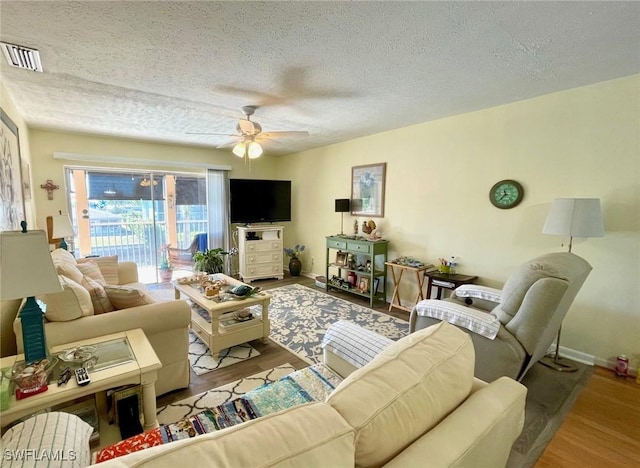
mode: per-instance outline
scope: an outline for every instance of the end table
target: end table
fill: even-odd
[[[442,295],[443,289],[453,290],[459,286],[465,284],[473,284],[478,277],[469,275],[454,274],[442,273],[438,271],[428,271],[423,274],[427,279],[427,285],[426,298],[431,299],[431,292],[433,287],[438,288],[436,299],[442,299]]]

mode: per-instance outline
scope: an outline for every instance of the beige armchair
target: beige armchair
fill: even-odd
[[[502,290],[466,285],[455,290],[451,298],[443,300],[423,300],[413,308],[410,318],[410,333],[444,320],[454,324],[471,336],[476,353],[475,376],[490,383],[502,375],[520,380],[532,366],[546,354],[555,337],[570,306],[592,268],[583,258],[571,253],[552,253],[538,257],[523,264],[509,277]]]

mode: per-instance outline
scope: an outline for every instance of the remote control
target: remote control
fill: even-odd
[[[75,370],[75,376],[77,383],[79,386],[83,386],[89,384],[91,380],[87,371],[86,368],[82,367]]]

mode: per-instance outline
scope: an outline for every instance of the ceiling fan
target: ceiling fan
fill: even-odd
[[[232,153],[241,158],[255,159],[261,156],[263,152],[262,143],[267,140],[274,140],[278,138],[285,137],[308,136],[308,132],[304,131],[285,131],[263,132],[260,124],[251,120],[251,117],[259,106],[243,106],[241,109],[246,118],[239,119],[236,128],[237,133],[233,134],[225,134],[194,132],[188,132],[188,134],[213,135],[224,135],[232,138],[216,147],[219,148],[228,147],[233,145]]]

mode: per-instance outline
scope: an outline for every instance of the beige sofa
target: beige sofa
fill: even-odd
[[[188,360],[190,309],[185,301],[156,302],[155,296],[143,284],[138,282],[137,265],[132,262],[118,262],[117,258],[109,257],[86,259],[98,265],[102,272],[108,287],[118,291],[118,286],[126,286],[121,292],[134,289],[140,292],[137,299],[142,305],[97,314],[98,306],[94,308],[89,293],[83,292],[79,285],[83,281],[74,281],[64,274],[76,277],[77,273],[72,267],[77,264],[73,256],[59,249],[51,253],[61,281],[64,285],[64,292],[46,295],[40,298],[46,305],[45,331],[48,345],[53,346],[137,328],[141,328],[145,333],[163,366],[158,372],[158,378],[156,382],[156,394],[160,395],[173,390],[188,387],[190,380],[190,369]],[[13,321],[18,353],[23,351],[20,319]]]
[[[503,377],[489,384],[474,378],[474,348],[469,336],[448,323],[444,322],[412,334],[391,344],[360,368],[325,349],[325,362],[345,378],[325,401],[302,405],[216,432],[147,449],[98,464],[102,468],[139,466],[204,466],[253,467],[257,466],[324,467],[381,466],[398,467],[423,466],[435,467],[452,466],[505,466],[512,445],[523,426],[526,388],[509,378]]]

